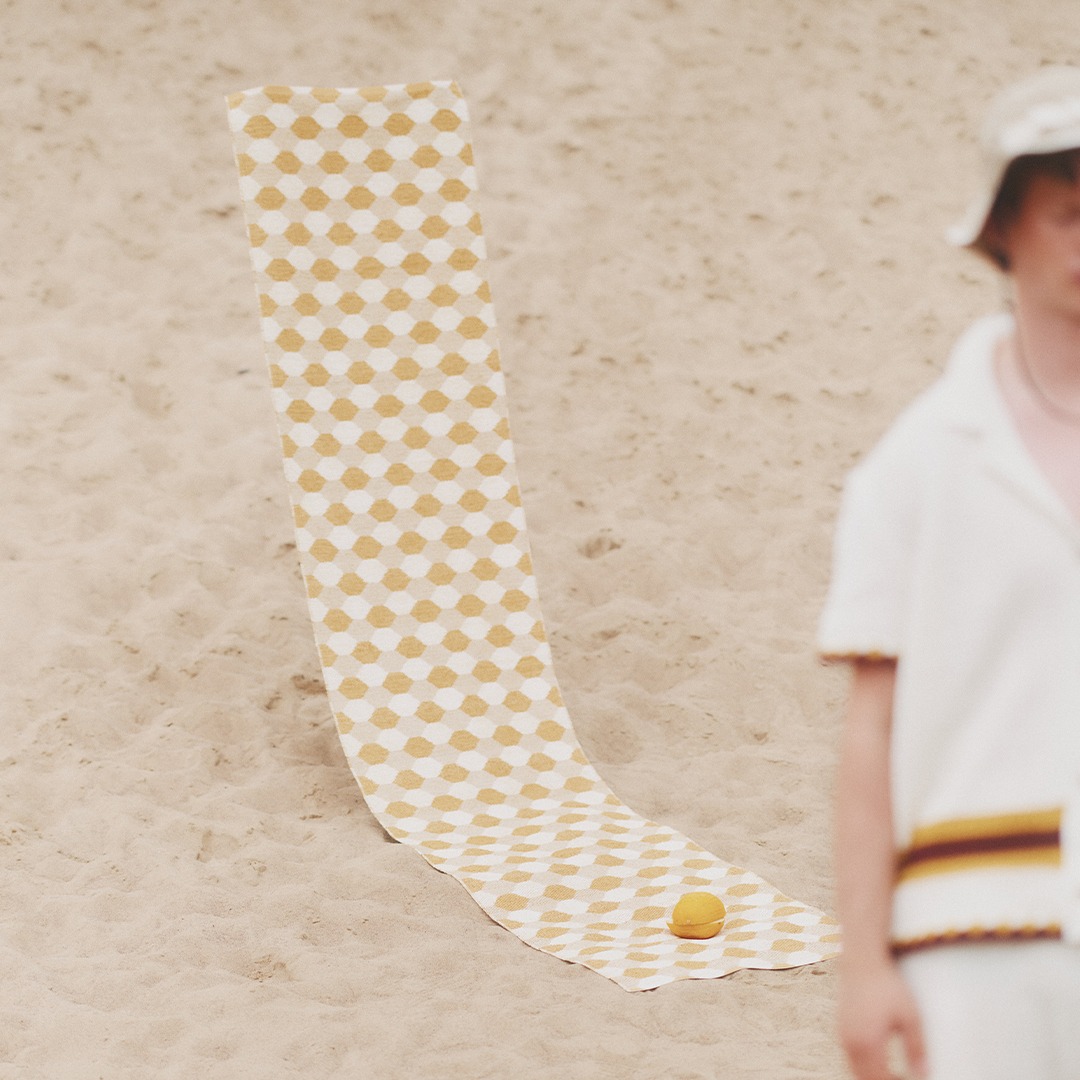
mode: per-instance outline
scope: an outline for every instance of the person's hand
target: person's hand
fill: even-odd
[[[838,1016],[841,1042],[856,1080],[899,1080],[889,1066],[889,1048],[894,1036],[901,1040],[908,1065],[914,1077],[924,1080],[928,1075],[921,1023],[915,999],[894,962],[884,961],[870,968],[845,972],[841,974]]]

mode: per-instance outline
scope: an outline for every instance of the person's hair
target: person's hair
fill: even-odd
[[[1069,149],[1052,153],[1023,155],[1013,160],[1006,169],[980,238],[983,250],[1003,272],[1009,269],[1008,255],[1001,247],[1000,240],[1019,215],[1030,186],[1037,176],[1046,176],[1073,184],[1080,180],[1080,149]]]

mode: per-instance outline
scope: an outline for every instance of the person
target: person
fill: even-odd
[[[1080,68],[1047,66],[997,97],[980,136],[987,167],[978,196],[948,239],[991,260],[1006,275],[1011,309],[981,317],[958,339],[941,376],[910,405],[846,479],[836,528],[832,577],[817,633],[823,658],[850,663],[852,679],[841,741],[836,830],[837,900],[843,935],[838,1007],[840,1038],[857,1080],[891,1078],[905,1054],[912,1074],[932,1080],[1075,1080],[1080,1077],[1080,742]]]

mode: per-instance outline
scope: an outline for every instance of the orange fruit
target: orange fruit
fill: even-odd
[[[712,938],[718,934],[722,928],[726,914],[726,908],[720,898],[710,892],[691,892],[684,895],[675,906],[668,927],[674,935],[685,938],[702,939]]]

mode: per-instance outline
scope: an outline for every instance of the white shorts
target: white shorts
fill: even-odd
[[[930,1080],[1080,1080],[1080,948],[1055,941],[967,944],[928,949],[905,956],[899,962],[919,1004],[930,1069]]]

